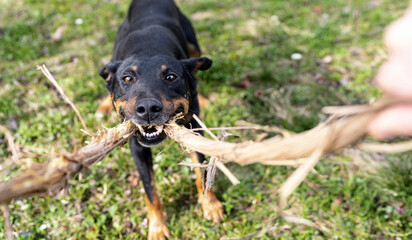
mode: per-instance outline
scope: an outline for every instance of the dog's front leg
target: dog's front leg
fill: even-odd
[[[159,197],[155,186],[153,170],[153,165],[152,156],[150,148],[145,148],[139,144],[136,137],[132,137],[129,142],[133,158],[136,164],[139,173],[142,180],[145,192],[145,200],[147,208],[147,214],[149,223],[148,234],[148,240],[159,240],[168,238],[170,236],[170,232],[166,224],[165,216],[162,210],[161,201]]]
[[[223,220],[223,206],[217,198],[215,194],[212,190],[205,191],[205,195],[203,192],[205,188],[205,184],[201,184],[206,182],[206,171],[204,175],[204,179],[202,182],[202,172],[200,168],[194,168],[196,176],[196,185],[198,193],[198,201],[202,206],[204,218],[208,220],[213,222],[218,223]],[[190,155],[193,163],[201,163],[205,160],[204,155],[197,152],[191,152]],[[194,119],[190,122],[193,128],[200,128],[200,126]],[[203,131],[196,131],[199,133],[203,135]]]

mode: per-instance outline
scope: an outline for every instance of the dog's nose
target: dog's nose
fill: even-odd
[[[163,108],[162,104],[157,100],[152,98],[148,99],[143,99],[137,102],[135,106],[136,113],[137,115],[141,120],[148,121],[149,123],[158,117]]]

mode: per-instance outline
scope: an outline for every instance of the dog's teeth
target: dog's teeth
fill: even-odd
[[[158,137],[162,133],[164,126],[162,125],[160,126],[149,126],[145,128],[143,128],[139,126],[139,129],[144,137],[149,138]],[[155,131],[153,132],[147,132],[148,130],[153,131],[153,127]]]
[[[156,132],[157,136],[158,135],[162,132],[163,128],[163,125],[159,126],[155,126]]]

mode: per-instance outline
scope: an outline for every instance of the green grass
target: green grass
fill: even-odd
[[[245,120],[259,124],[277,125],[298,132],[311,128],[327,116],[319,113],[322,106],[369,102],[379,96],[379,92],[371,85],[372,77],[386,56],[382,41],[382,33],[386,25],[401,15],[409,1],[329,0],[324,1],[274,0],[270,1],[234,0],[178,0],[178,5],[194,24],[204,54],[215,61],[211,70],[198,74],[200,92],[214,101],[207,109],[202,109],[201,117],[208,126],[233,126],[237,120]],[[80,132],[81,125],[71,108],[62,100],[55,89],[34,67],[45,62],[57,80],[81,111],[88,127],[93,130],[115,125],[118,121],[114,115],[99,121],[94,114],[99,102],[107,93],[98,71],[110,59],[117,29],[125,17],[129,1],[65,1],[3,0],[0,15],[0,123],[11,127],[18,143],[37,153],[48,153],[52,149],[59,151],[70,151],[88,138]],[[289,200],[294,213],[329,229],[331,233],[321,232],[316,229],[279,220],[274,230],[267,233],[261,239],[390,239],[394,238],[407,239],[412,233],[411,164],[411,154],[384,156],[392,164],[371,174],[356,166],[351,156],[338,155],[322,160]],[[144,239],[147,235],[147,223],[141,184],[134,188],[127,179],[136,171],[127,146],[116,150],[94,167],[73,178],[66,190],[55,197],[34,197],[10,202],[11,220],[19,239]],[[259,165],[243,167],[228,163],[229,167],[242,183],[233,187],[222,174],[218,175],[215,184],[217,194],[225,206],[225,222],[218,226],[203,219],[200,207],[196,205],[197,197],[192,170],[176,164],[188,158],[176,143],[169,141],[155,149],[155,176],[173,239],[217,239],[224,236],[233,237],[255,233],[269,224],[276,215],[278,197],[275,192],[294,169],[289,167],[270,167]],[[6,159],[10,153],[4,145],[4,138],[0,137],[0,159]],[[60,26],[65,28],[62,38],[54,42],[50,37]],[[234,132],[246,139],[254,139],[254,132]],[[237,88],[248,75],[252,84],[247,88]],[[0,215],[0,239],[4,238],[4,220]],[[292,53],[302,53],[302,59],[298,62],[291,60]],[[74,24],[77,18],[83,19],[83,25]],[[332,57],[330,64],[321,60]]]

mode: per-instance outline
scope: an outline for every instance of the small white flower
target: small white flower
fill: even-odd
[[[66,204],[71,203],[69,201],[65,199],[61,199],[60,202],[65,205],[68,205]]]
[[[77,25],[79,25],[83,24],[83,19],[79,18],[78,17],[75,21],[76,26]]]
[[[29,205],[27,204],[23,204],[25,205],[21,205],[20,209],[24,211],[25,210],[29,208]]]
[[[303,56],[301,55],[303,54],[298,53],[294,53],[291,55],[291,59],[296,61],[301,60]]]
[[[42,224],[39,228],[39,230],[43,231],[44,230],[48,227],[47,226],[46,224]]]
[[[274,16],[270,16],[272,17],[270,18],[272,22],[276,25],[278,25],[280,22],[279,17],[276,15],[272,15]]]
[[[347,86],[349,83],[349,79],[346,77],[344,77],[339,81],[340,85],[345,86]]]
[[[325,63],[328,64],[332,62],[333,58],[332,56],[328,55],[326,56],[321,60]]]

